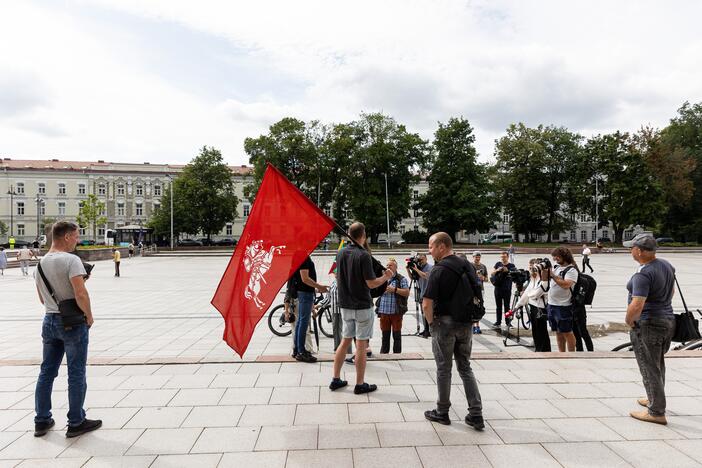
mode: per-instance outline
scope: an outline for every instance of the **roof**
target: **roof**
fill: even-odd
[[[107,162],[102,160],[94,161],[69,161],[56,159],[40,160],[14,159],[5,157],[0,160],[0,170],[13,170],[36,171],[40,170],[87,172],[142,172],[173,173],[180,172],[187,166],[175,164],[151,164],[147,162],[141,164],[135,163]],[[233,173],[239,175],[249,175],[253,172],[253,168],[246,165],[232,166],[228,166]]]

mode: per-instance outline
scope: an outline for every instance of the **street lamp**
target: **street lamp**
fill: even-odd
[[[37,195],[35,199],[36,204],[37,208],[36,232],[36,240],[39,241],[40,234],[39,230],[40,224],[41,211],[41,207],[44,203],[44,199]]]
[[[390,231],[389,210],[388,185],[387,178],[387,173],[384,174],[385,180],[385,187],[386,205],[386,209],[387,231],[387,241],[388,247],[389,249],[391,244],[390,241]]]
[[[14,186],[10,184],[10,188],[7,193],[10,197],[11,206],[10,209],[10,237],[14,237],[13,232],[13,224],[14,202],[14,196],[18,195],[19,194],[14,191]]]
[[[173,180],[172,176],[167,174],[166,176],[170,181],[169,185],[170,189],[170,249],[173,250],[174,248],[174,218],[173,213],[174,215],[173,206]]]

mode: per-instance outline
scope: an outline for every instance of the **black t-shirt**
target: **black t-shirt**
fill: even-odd
[[[506,290],[511,291],[512,285],[512,280],[507,272],[498,272],[494,275],[495,279],[495,289],[502,290]],[[516,266],[511,263],[504,264],[500,261],[495,264],[494,269],[499,269],[506,266],[509,271],[516,271]]]
[[[436,315],[440,315],[441,304],[445,304],[449,303],[457,286],[459,279],[457,274],[440,263],[448,263],[455,269],[460,271],[465,267],[468,272],[469,280],[473,286],[473,290],[476,295],[482,299],[482,294],[479,281],[473,264],[462,258],[455,255],[450,255],[435,264],[429,275],[427,287],[423,297],[431,299],[437,304],[434,309]]]
[[[376,278],[373,268],[371,255],[364,249],[354,244],[352,244],[342,249],[337,256],[337,271],[338,303],[341,308],[358,310],[371,308],[373,304],[370,291],[365,280],[372,280]]]
[[[294,274],[296,286],[298,292],[315,292],[315,288],[304,283],[302,280],[300,270],[308,270],[308,275],[312,280],[316,281],[317,278],[315,266],[309,255]]]

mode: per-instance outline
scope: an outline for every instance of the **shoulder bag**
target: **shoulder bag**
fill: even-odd
[[[679,314],[675,314],[675,320],[676,324],[675,331],[672,341],[683,343],[700,339],[699,322],[688,309],[676,276],[675,275],[674,279],[682,301],[685,311]]]
[[[37,264],[37,268],[48,291],[58,306],[62,323],[65,330],[69,330],[73,327],[86,323],[86,318],[84,313],[80,308],[75,298],[59,301],[56,296],[53,288],[46,277],[41,266],[41,262]]]

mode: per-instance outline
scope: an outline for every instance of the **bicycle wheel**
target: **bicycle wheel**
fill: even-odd
[[[623,350],[628,351],[633,351],[633,347],[631,342],[628,342],[617,346],[612,349],[612,351],[619,351]]]
[[[333,338],[333,326],[331,310],[329,307],[323,307],[318,313],[317,322],[318,320],[319,329],[325,337],[329,338]]]
[[[693,350],[702,349],[702,340],[696,340],[685,344],[681,349],[684,350]]]
[[[268,315],[268,325],[270,329],[275,335],[283,337],[288,336],[292,333],[292,326],[294,325],[294,321],[292,324],[284,320],[284,305],[281,304],[271,310]]]

